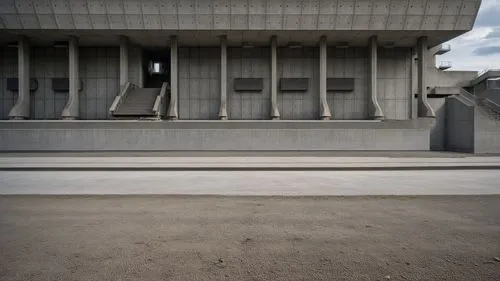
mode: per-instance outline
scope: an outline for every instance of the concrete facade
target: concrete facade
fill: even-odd
[[[454,116],[449,120],[460,120],[463,107],[441,99],[427,99],[440,87],[466,87],[477,75],[471,72],[443,72],[434,66],[440,44],[472,29],[481,0],[375,0],[371,1],[335,0],[282,1],[266,0],[112,0],[0,0],[0,118],[48,120],[61,119],[81,119],[76,124],[85,128],[100,119],[109,127],[88,131],[97,140],[79,141],[86,138],[78,128],[68,126],[68,140],[76,143],[60,145],[69,149],[94,148],[98,150],[113,149],[107,144],[129,138],[129,149],[142,149],[135,141],[149,144],[144,149],[219,149],[223,143],[227,149],[297,150],[304,149],[388,149],[378,136],[386,133],[393,149],[438,150],[463,146],[449,141],[457,125],[447,119],[448,114]],[[22,134],[2,130],[8,147],[26,149],[31,146],[16,138],[23,136],[34,141],[33,136],[40,136],[42,143],[60,142],[57,131],[36,132],[52,126],[50,122],[34,122],[34,127]],[[138,137],[138,130],[119,127],[126,123],[116,123],[118,131],[112,132],[112,124],[103,120],[121,118],[178,121],[179,125],[169,125],[141,132],[152,137]],[[324,130],[298,127],[251,127],[246,122],[265,122],[275,122],[346,122],[348,133],[337,129],[338,123]],[[68,78],[68,90],[53,91],[52,78]],[[193,121],[203,125],[208,120],[222,124],[212,131],[201,127],[187,129]],[[18,94],[7,89],[7,78],[18,78]],[[116,115],[118,107],[128,98],[131,111]],[[303,83],[301,87],[283,88],[283,81]],[[38,81],[38,89],[29,92],[30,79]],[[169,132],[170,126],[184,126],[187,131]],[[231,136],[230,132],[250,138],[246,141]],[[365,122],[361,131],[353,120]],[[402,133],[392,132],[394,121]],[[413,122],[426,124],[414,129]],[[383,120],[381,124],[369,122],[373,119]],[[237,81],[248,84],[240,89]],[[150,93],[147,99],[138,93]],[[222,127],[243,126],[227,130]],[[321,141],[304,140],[318,137]],[[407,139],[414,134],[415,142]],[[209,137],[216,132],[220,137]],[[488,127],[485,132],[496,131]]]

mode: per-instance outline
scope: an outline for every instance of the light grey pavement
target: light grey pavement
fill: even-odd
[[[495,167],[500,169],[500,157],[433,157],[429,158],[415,157],[400,158],[386,157],[243,157],[238,157],[0,157],[0,169],[45,169],[49,168],[58,169],[101,169],[105,170],[114,169],[233,169],[243,169],[247,168],[256,169],[341,169],[400,168],[439,168],[482,167]]]
[[[222,195],[272,195],[299,196],[322,195],[431,195],[500,194],[500,170],[425,170],[423,171],[0,171],[0,194],[182,194],[199,195],[203,194]]]

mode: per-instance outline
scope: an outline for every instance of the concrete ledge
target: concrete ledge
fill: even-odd
[[[0,159],[0,170],[90,170],[94,171],[151,170],[274,170],[425,170],[484,169],[500,169],[500,157],[474,157],[452,158],[399,158],[377,157],[33,157],[5,157]]]

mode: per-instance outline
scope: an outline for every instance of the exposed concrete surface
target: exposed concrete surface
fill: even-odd
[[[500,157],[493,156],[489,157],[436,158],[413,158],[361,157],[239,157],[232,157],[32,157],[0,157],[0,169],[6,170],[11,169],[99,169],[107,170],[132,169],[187,169],[260,169],[264,170],[275,169],[330,169],[334,170],[347,169],[376,169],[399,168],[431,169],[444,168],[451,169],[477,167],[484,167],[490,169],[495,167],[500,169]]]
[[[262,280],[462,280],[500,280],[500,262],[495,259],[500,253],[500,196],[466,197],[322,198],[194,197],[132,197],[0,197],[0,279],[5,280]]]
[[[205,194],[220,195],[286,195],[290,196],[313,195],[453,195],[476,194],[500,194],[500,173],[496,170],[447,170],[443,171],[131,171],[63,171],[7,171],[0,172],[0,194],[180,194],[201,195]]]

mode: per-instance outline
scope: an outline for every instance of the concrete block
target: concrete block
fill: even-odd
[[[261,30],[266,28],[266,16],[264,15],[250,15],[248,16],[249,24],[249,29],[252,30],[252,29]]]
[[[161,21],[161,17],[158,15],[143,15],[144,25],[145,29],[152,30],[160,30],[162,27]]]
[[[106,5],[106,10],[109,15],[121,15],[124,13],[123,2],[122,0],[107,0],[105,1],[104,1]]]
[[[141,14],[142,15],[141,7],[141,3],[140,1],[132,0],[123,0],[123,5],[124,13],[128,15],[137,15]]]
[[[144,24],[142,14],[140,15],[127,15],[125,18],[128,29],[144,29]]]
[[[203,15],[198,14],[196,17],[197,21],[197,28],[200,29],[212,29],[214,22],[213,24],[214,17],[211,15]]]
[[[354,2],[349,0],[338,0],[337,11],[338,14],[340,15],[344,15],[353,14],[354,12]]]
[[[467,15],[471,16],[475,15],[478,10],[478,6],[480,5],[480,2],[476,1],[463,1],[462,4],[460,11],[460,15]]]
[[[441,30],[454,30],[454,27],[456,23],[458,16],[454,15],[450,15],[452,16],[441,16],[438,26],[438,29]]]
[[[56,15],[55,18],[59,29],[75,29],[75,27],[73,19],[71,15]]]
[[[230,28],[230,16],[228,15],[215,15],[214,20],[214,29],[224,29],[226,30]]]
[[[445,0],[444,3],[442,13],[444,15],[459,15],[462,7],[462,3],[461,1],[449,0]]]
[[[70,8],[72,14],[88,14],[89,12],[87,5],[87,1],[75,0],[68,0]],[[51,13],[50,10],[51,9],[50,6],[46,6],[48,7],[44,7],[43,10],[47,10],[47,13]],[[43,0],[43,2],[46,2],[50,3],[51,0]],[[41,1],[36,1],[39,2]]]
[[[91,26],[92,24],[93,29],[109,29],[108,17],[104,14],[90,14]]]
[[[319,15],[318,18],[318,29],[321,30],[330,30],[334,28],[335,26],[336,19],[336,15]]]
[[[351,28],[358,30],[368,30],[369,28],[371,17],[370,15],[355,15],[353,18],[353,27]]]
[[[459,16],[456,23],[455,28],[455,30],[469,30],[472,28],[474,21],[474,16]]]
[[[266,18],[266,29],[271,30],[279,30],[283,28],[283,19],[282,15],[268,14]],[[270,1],[273,2],[275,1]]]
[[[336,21],[335,26],[337,30],[350,30],[352,27],[352,21],[353,17],[352,15],[338,14],[336,17]]]
[[[233,29],[248,29],[248,16],[246,15],[236,15],[232,14],[231,17],[231,21],[230,28]]]
[[[307,15],[302,15],[300,18],[300,29],[303,30],[317,30],[318,26],[318,18],[317,16]]]
[[[373,30],[385,30],[386,28],[387,23],[388,19],[388,16],[384,15],[373,15],[371,16],[370,25],[370,29]]]
[[[179,29],[183,29],[192,30],[196,29],[196,19],[194,14],[179,14]]]
[[[162,13],[161,20],[162,28],[165,29],[174,30],[179,28],[178,19],[177,15],[173,15],[167,14],[169,15],[163,15]]]
[[[102,15],[106,14],[106,6],[103,0],[87,0],[87,6],[90,14],[102,14]]]
[[[19,16],[12,14],[1,14],[0,17],[0,22],[3,22],[3,25],[8,29],[22,29],[22,25]]]
[[[430,16],[425,16],[421,26],[422,31],[423,30],[436,30],[439,22],[439,16],[435,16],[429,15]]]

